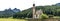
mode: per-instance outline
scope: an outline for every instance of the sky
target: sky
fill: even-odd
[[[24,10],[32,7],[32,5],[34,2],[36,6],[40,6],[51,5],[53,4],[60,3],[60,0],[0,0],[0,11],[4,11],[3,10],[11,8],[12,9],[17,8],[21,10]]]

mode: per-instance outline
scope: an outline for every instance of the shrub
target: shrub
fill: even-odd
[[[50,18],[45,14],[41,14],[40,17],[41,19],[45,19]]]

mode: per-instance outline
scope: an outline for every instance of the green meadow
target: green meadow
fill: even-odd
[[[0,18],[0,21],[28,21],[24,19],[19,19],[7,18]]]

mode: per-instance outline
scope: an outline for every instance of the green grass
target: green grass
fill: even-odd
[[[60,16],[53,16],[53,18],[60,18]]]
[[[0,21],[28,21],[24,19],[19,19],[7,18],[0,18]]]

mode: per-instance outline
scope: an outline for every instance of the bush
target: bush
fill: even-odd
[[[41,19],[45,19],[50,18],[45,14],[41,14],[40,17]]]

